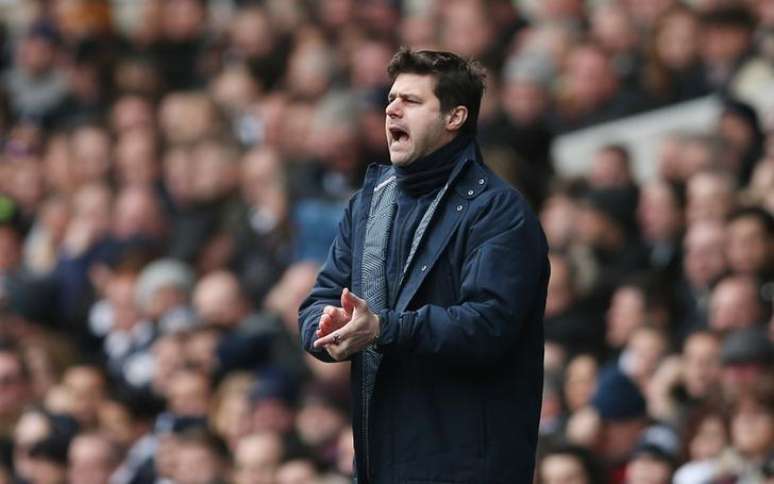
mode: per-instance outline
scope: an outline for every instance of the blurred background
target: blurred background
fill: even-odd
[[[448,50],[480,60],[489,71],[478,137],[487,163],[524,193],[540,216],[550,243],[552,270],[546,312],[546,372],[536,483],[756,483],[774,480],[774,376],[772,372],[774,252],[774,0],[0,0],[0,483],[59,484],[351,483],[352,457],[347,364],[320,364],[300,352],[296,309],[308,291],[332,241],[345,202],[360,185],[367,164],[388,162],[383,122],[389,81],[384,68],[399,45]]]

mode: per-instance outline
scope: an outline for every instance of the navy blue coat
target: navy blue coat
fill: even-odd
[[[384,312],[378,347],[384,355],[377,376],[368,422],[364,422],[361,386],[362,355],[352,356],[353,421],[358,484],[465,483],[528,483],[532,481],[541,401],[543,370],[543,317],[549,272],[546,241],[537,219],[522,196],[480,162],[474,142],[461,152],[450,177],[450,186],[388,311]],[[349,287],[357,296],[361,293],[361,263],[365,230],[373,189],[388,166],[370,166],[362,190],[353,196],[340,223],[339,232],[310,295],[300,308],[299,326],[304,349],[323,361],[332,361],[327,353],[311,346],[324,305],[339,306],[342,288]]]

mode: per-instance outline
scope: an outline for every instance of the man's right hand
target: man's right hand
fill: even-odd
[[[329,305],[325,306],[318,325],[318,328],[315,335],[317,339],[321,338],[341,328],[352,320],[353,309],[350,299],[345,296],[346,288],[342,293],[341,299],[342,307],[337,307]]]

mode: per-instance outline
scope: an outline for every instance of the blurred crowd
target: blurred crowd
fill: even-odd
[[[774,112],[766,101],[774,86],[774,0],[69,0],[1,0],[0,13],[0,483],[59,484],[282,484],[351,482],[353,448],[348,414],[348,364],[324,364],[303,355],[298,344],[297,311],[325,258],[344,204],[358,186],[368,163],[388,163],[384,129],[388,61],[399,45],[449,50],[479,59],[489,71],[478,136],[486,162],[524,192],[539,214],[550,243],[552,269],[545,320],[546,370],[536,482],[550,484],[760,483],[774,480],[774,318]],[[710,130],[675,132],[661,138],[657,160],[637,160],[615,139],[605,140],[583,177],[566,178],[552,168],[551,143],[561,134],[711,94],[719,96],[723,109]],[[635,163],[655,163],[657,176],[646,181],[635,178]]]

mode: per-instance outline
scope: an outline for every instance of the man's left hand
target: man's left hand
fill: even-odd
[[[341,299],[345,310],[351,310],[351,320],[341,328],[317,339],[314,343],[315,348],[325,347],[326,351],[337,361],[344,360],[353,354],[361,351],[378,338],[380,330],[379,319],[377,315],[370,311],[365,300],[361,299],[345,288],[342,293]]]

